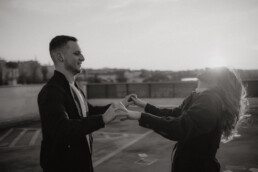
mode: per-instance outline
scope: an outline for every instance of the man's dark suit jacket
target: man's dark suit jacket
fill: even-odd
[[[55,71],[54,75],[41,90],[38,96],[38,103],[42,127],[42,132],[43,138],[41,146],[40,161],[41,166],[45,172],[93,172],[92,158],[91,153],[92,151],[86,139],[85,135],[104,127],[105,126],[101,115],[108,109],[109,105],[101,107],[93,106],[88,103],[89,110],[88,117],[82,117],[82,113],[78,103],[74,100],[72,91],[66,78],[62,73]]]
[[[172,164],[172,172],[220,172],[220,166],[215,156],[220,143],[221,135],[222,134],[221,129],[222,103],[218,93],[212,90],[208,90],[201,93],[194,93],[187,97],[179,107],[174,109],[161,109],[149,104],[146,105],[145,110],[146,113],[142,113],[141,119],[139,121],[139,125],[151,129],[168,139],[178,142],[177,147]]]

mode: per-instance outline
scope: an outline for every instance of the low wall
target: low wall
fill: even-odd
[[[11,123],[35,119],[39,119],[38,107],[37,102],[37,96],[39,92],[42,87],[42,85],[27,85],[25,86],[16,86],[4,87],[0,87],[0,126],[4,127],[2,126],[8,125]]]
[[[140,97],[147,98],[157,104],[165,104],[171,101],[167,99],[183,98],[188,95],[192,91],[196,88],[196,82],[174,82],[172,83],[155,83],[125,84],[88,84],[87,87],[83,84],[81,85],[87,93],[89,100],[97,104],[105,100],[111,101],[116,99],[120,99],[131,93],[136,93]],[[37,101],[37,96],[39,92],[43,85],[28,85],[24,86],[12,86],[0,87],[0,129],[4,126],[8,125],[22,121],[31,120],[39,120],[39,115]],[[250,101],[251,107],[258,108],[258,81],[244,81],[244,83],[247,88],[248,96]],[[165,101],[159,101],[163,99]]]
[[[119,84],[115,83],[107,84],[87,84],[87,92],[88,98],[92,99],[93,98],[122,98],[129,94],[134,93],[138,95],[139,97],[144,98],[183,98],[190,94],[193,90],[194,91],[197,86],[197,82],[169,82],[165,83],[129,83]],[[258,80],[245,80],[247,81],[243,81],[243,83],[247,90],[247,96],[250,97],[258,97]]]
[[[136,83],[114,84],[88,84],[87,87],[87,94],[89,99],[96,98],[122,98],[129,94],[134,93],[143,98],[181,98],[185,97],[194,90],[197,86],[197,82],[171,82],[169,83]]]

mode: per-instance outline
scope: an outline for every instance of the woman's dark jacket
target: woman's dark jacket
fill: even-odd
[[[215,156],[221,139],[221,128],[220,124],[222,112],[222,103],[220,98],[216,91],[208,90],[200,93],[194,92],[184,100],[182,104],[178,108],[172,109],[160,109],[148,103],[145,108],[146,113],[142,113],[141,119],[139,121],[139,125],[143,127],[152,129],[156,132],[168,139],[179,142],[176,145],[176,150],[172,164],[172,172],[220,172],[220,166]]]
[[[42,89],[38,96],[38,103],[42,127],[42,132],[43,138],[41,146],[40,161],[41,166],[45,172],[93,172],[92,157],[92,148],[88,145],[92,145],[92,138],[90,135],[90,144],[86,139],[85,135],[104,127],[104,123],[101,115],[108,109],[109,105],[101,107],[94,107],[88,103],[89,110],[88,117],[82,117],[82,112],[78,104],[73,97],[73,93],[67,80],[63,74],[57,71],[55,71],[54,75]]]

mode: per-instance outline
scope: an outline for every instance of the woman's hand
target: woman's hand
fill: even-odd
[[[134,103],[136,105],[142,108],[145,108],[147,104],[147,102],[145,102],[142,100],[136,97],[138,96],[134,95],[136,96],[133,95],[130,97],[131,99]]]
[[[134,103],[131,98],[132,97],[137,97],[137,95],[135,94],[130,94],[128,95],[121,101],[124,106],[127,107],[130,105],[134,104]]]

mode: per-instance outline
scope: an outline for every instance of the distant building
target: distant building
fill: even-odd
[[[41,65],[36,61],[31,60],[29,61],[25,61],[19,62],[19,72],[20,74],[18,82],[22,84],[27,84],[38,83],[42,82],[43,78],[42,69]]]
[[[17,85],[17,81],[19,76],[18,64],[17,63],[13,63],[12,61],[11,65],[12,64],[11,66],[9,65],[8,64],[11,64],[9,63],[7,63],[7,73],[7,79],[8,85],[12,85],[13,86]]]
[[[187,78],[181,78],[181,81],[195,81],[199,80],[195,77],[191,77]]]
[[[19,76],[18,63],[16,62],[6,62],[5,60],[1,59],[0,60],[0,85],[17,85],[17,81]]]
[[[87,77],[83,79],[86,80],[90,83],[96,83],[94,82],[103,83],[112,83],[117,82],[117,78],[118,78],[116,71],[117,70],[111,69],[106,68],[104,69],[95,70],[93,69],[89,69],[85,70],[86,71],[81,73],[83,74],[79,74]],[[82,78],[82,76],[79,77]]]
[[[117,78],[117,75],[114,73],[101,73],[103,74],[98,74],[97,77],[103,82],[109,82],[113,83],[116,82]]]
[[[5,80],[6,76],[6,61],[1,58],[0,59],[0,85],[8,84],[6,82],[6,78]]]

